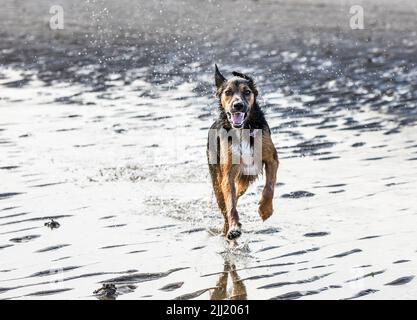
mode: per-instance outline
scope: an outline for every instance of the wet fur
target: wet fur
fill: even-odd
[[[224,234],[230,240],[235,239],[241,235],[241,225],[236,207],[238,198],[244,194],[249,186],[259,176],[253,175],[242,175],[239,169],[239,165],[231,163],[230,155],[227,163],[208,164],[214,192],[220,210],[224,217]],[[258,92],[255,83],[251,77],[234,71],[233,75],[245,81],[251,89],[255,97],[243,127],[245,129],[262,129],[262,166],[266,173],[266,184],[261,197],[259,210],[258,211],[262,220],[265,220],[272,215],[272,204],[277,171],[279,163],[276,150],[271,138],[271,133],[263,112],[257,103],[256,99]],[[216,77],[217,95],[219,99],[219,115],[216,121],[212,125],[210,129],[224,129],[228,131],[232,129],[222,102],[222,94],[228,82],[220,73],[216,67]],[[208,148],[207,144],[207,156],[209,156]],[[251,139],[251,145],[253,145],[253,139]],[[229,144],[229,154],[231,148]],[[235,81],[233,77],[231,81]]]

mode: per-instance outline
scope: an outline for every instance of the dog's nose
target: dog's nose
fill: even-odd
[[[245,105],[241,102],[235,102],[233,105],[233,110],[236,112],[240,112],[244,110]]]

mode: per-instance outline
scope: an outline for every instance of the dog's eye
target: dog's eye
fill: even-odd
[[[230,96],[232,94],[232,90],[229,89],[225,91],[225,95],[228,96]]]
[[[250,95],[251,93],[251,91],[249,90],[245,90],[244,94],[246,95]]]

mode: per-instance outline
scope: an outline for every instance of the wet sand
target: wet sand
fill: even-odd
[[[201,20],[203,12],[217,12],[217,2],[203,4],[199,9],[167,2],[161,9],[166,20],[162,23],[155,3],[128,10],[129,2],[98,2],[86,7],[70,6],[67,28],[57,35],[46,31],[42,7],[51,1],[42,1],[36,6],[17,1],[6,1],[6,9],[1,12],[0,71],[0,282],[0,299],[305,299],[413,299],[417,296],[416,273],[416,208],[415,191],[417,186],[416,75],[414,4],[406,0],[396,5],[378,1],[364,1],[371,12],[367,29],[354,33],[343,22],[349,2],[333,4],[328,1],[243,2],[253,11],[241,9],[243,14],[259,19],[249,25],[236,22],[227,8],[235,3],[227,1],[214,19]],[[211,189],[205,155],[207,130],[215,116],[216,102],[213,96],[212,64],[217,61],[226,74],[233,69],[254,73],[281,161],[273,216],[263,224],[256,213],[263,179],[253,184],[238,205],[245,233],[233,249],[220,236],[222,220]],[[116,292],[111,298],[93,295],[104,284],[115,284]],[[228,21],[246,35],[234,37],[223,28]],[[114,25],[130,26],[124,37],[115,38]],[[10,12],[24,12],[25,23],[16,23]],[[44,225],[52,218],[61,224],[53,230]],[[266,24],[270,31],[263,37],[258,36]],[[181,32],[175,37],[174,27],[176,21]]]

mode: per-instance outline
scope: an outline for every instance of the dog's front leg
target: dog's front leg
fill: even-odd
[[[235,175],[234,170],[230,170],[224,176],[222,187],[225,200],[226,204],[228,220],[229,224],[229,228],[228,232],[226,236],[229,240],[237,239],[241,234],[241,225],[239,219],[238,213],[236,207],[237,200],[236,196],[235,183]]]
[[[265,138],[267,139],[263,139],[263,161],[265,165],[266,182],[263,190],[261,199],[259,203],[259,207],[258,211],[260,216],[262,220],[266,220],[272,215],[273,211],[273,204],[274,190],[275,188],[277,171],[279,166],[279,163],[276,150],[269,135]]]

